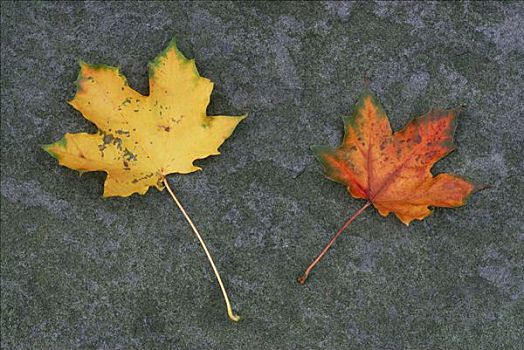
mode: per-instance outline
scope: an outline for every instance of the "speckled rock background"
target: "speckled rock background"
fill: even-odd
[[[2,135],[1,222],[1,349],[521,349],[523,342],[524,280],[523,173],[524,116],[523,110],[524,4],[516,2],[414,3],[375,2],[367,3],[321,2],[311,3],[215,2],[148,3],[104,2],[1,3],[1,131]],[[101,199],[103,173],[79,175],[59,165],[38,146],[59,139],[63,133],[96,130],[65,102],[74,95],[79,60],[120,66],[134,89],[147,94],[147,64],[175,36],[184,55],[195,58],[201,74],[216,82],[208,114],[250,114],[222,147],[223,155],[200,161],[203,172],[171,177],[173,185],[204,235],[219,265],[242,321],[236,325],[227,319],[217,285],[196,239],[166,192],[151,191],[144,197]],[[337,144],[343,135],[341,116],[349,113],[366,84],[366,76],[397,130],[411,118],[433,107],[447,108],[465,104],[456,135],[457,150],[436,166],[436,171],[452,171],[492,187],[473,196],[467,206],[457,209],[437,209],[432,216],[406,227],[393,217],[382,218],[373,208],[357,220],[322,262],[306,286],[298,286],[295,279],[348,216],[363,204],[349,197],[343,187],[324,179],[308,148],[312,144]]]

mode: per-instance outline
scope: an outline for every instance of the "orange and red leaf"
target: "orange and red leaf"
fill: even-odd
[[[454,175],[444,174],[433,176],[430,170],[435,163],[455,149],[453,137],[456,126],[457,110],[434,110],[409,122],[404,129],[393,133],[385,112],[371,93],[365,93],[360,100],[353,115],[344,119],[345,135],[342,144],[334,149],[318,146],[311,148],[323,166],[325,174],[329,179],[346,185],[349,192],[355,198],[368,199],[384,217],[392,211],[403,223],[408,224],[415,219],[421,220],[431,213],[430,207],[455,207],[463,205],[474,189],[474,185],[466,180]]]

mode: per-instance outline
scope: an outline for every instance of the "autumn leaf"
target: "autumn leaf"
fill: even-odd
[[[238,316],[234,315],[221,280],[209,252],[196,228],[169,186],[166,176],[173,173],[187,174],[202,169],[192,163],[196,160],[219,154],[218,147],[230,136],[237,125],[246,116],[207,116],[206,111],[214,83],[199,75],[194,60],[187,60],[173,42],[149,64],[149,95],[145,96],[131,88],[118,68],[81,62],[76,94],[69,104],[97,126],[98,132],[94,134],[83,133],[67,134],[59,141],[43,147],[47,152],[59,161],[61,165],[83,172],[92,171],[103,171],[107,173],[102,196],[129,196],[134,193],[145,194],[151,185],[160,190],[166,187],[190,224],[206,252],[222,290],[230,318],[237,320]]]
[[[474,189],[474,185],[459,176],[445,173],[434,176],[430,170],[435,163],[455,149],[453,137],[456,126],[457,109],[445,110],[433,110],[422,116],[411,120],[402,130],[392,133],[387,115],[371,93],[365,93],[357,104],[354,114],[344,119],[345,135],[342,144],[334,149],[322,146],[313,146],[312,150],[322,165],[327,178],[345,185],[349,193],[355,198],[367,200],[366,204],[347,221],[299,279],[299,283],[304,283],[312,269],[324,255],[347,226],[369,206],[373,205],[383,217],[393,212],[406,226],[414,219],[422,220],[432,212],[430,207],[456,207],[463,206]]]
[[[104,187],[104,196],[128,196],[134,193],[144,194],[151,185],[163,190],[165,176],[172,173],[186,174],[201,169],[192,163],[196,160],[219,154],[218,148],[231,134],[237,125],[244,117],[207,116],[206,111],[213,85],[212,81],[199,76],[194,60],[187,60],[172,42],[167,49],[149,64],[150,96],[144,96],[130,87],[118,68],[81,62],[77,93],[69,103],[97,126],[99,132],[95,134],[80,133],[66,134],[62,140],[45,147],[46,151],[56,158],[60,164],[79,171],[105,171],[107,175]]]

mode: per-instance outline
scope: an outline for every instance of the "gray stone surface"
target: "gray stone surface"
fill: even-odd
[[[1,349],[467,349],[522,349],[524,296],[523,254],[523,111],[524,5],[518,2],[412,3],[361,3],[163,2],[1,3],[1,130],[2,136],[1,221]],[[38,147],[67,133],[95,129],[65,102],[74,95],[78,60],[120,66],[134,88],[147,94],[147,63],[175,36],[185,56],[195,57],[201,74],[216,82],[208,114],[250,114],[222,147],[223,155],[200,161],[205,171],[183,176],[171,176],[172,183],[210,245],[242,320],[236,325],[225,317],[221,296],[202,250],[167,193],[152,190],[144,197],[101,199],[103,174],[79,174],[60,166]],[[343,221],[363,204],[347,195],[344,187],[324,179],[308,148],[312,144],[338,144],[343,132],[340,116],[348,114],[365,86],[365,76],[384,106],[395,129],[432,107],[445,108],[465,104],[456,135],[458,150],[437,165],[436,171],[453,171],[492,187],[473,196],[467,206],[457,209],[437,209],[430,217],[406,227],[393,217],[383,218],[372,208],[356,221],[319,266],[307,285],[301,287],[294,281]]]

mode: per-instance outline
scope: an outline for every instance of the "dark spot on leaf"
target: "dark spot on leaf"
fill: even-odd
[[[153,173],[149,173],[148,175],[138,178],[133,179],[132,182],[132,183],[136,183],[142,180],[144,180],[149,178],[153,176],[154,175]]]
[[[114,138],[111,134],[107,134],[103,137],[103,141],[105,145],[109,144],[113,142]]]
[[[129,131],[118,129],[120,130],[116,130],[115,133],[121,135],[128,135],[128,137],[130,133]]]
[[[122,140],[119,138],[115,138],[113,144],[120,150],[122,150]]]
[[[136,155],[131,152],[126,148],[123,155],[127,161],[136,161],[137,159]]]

